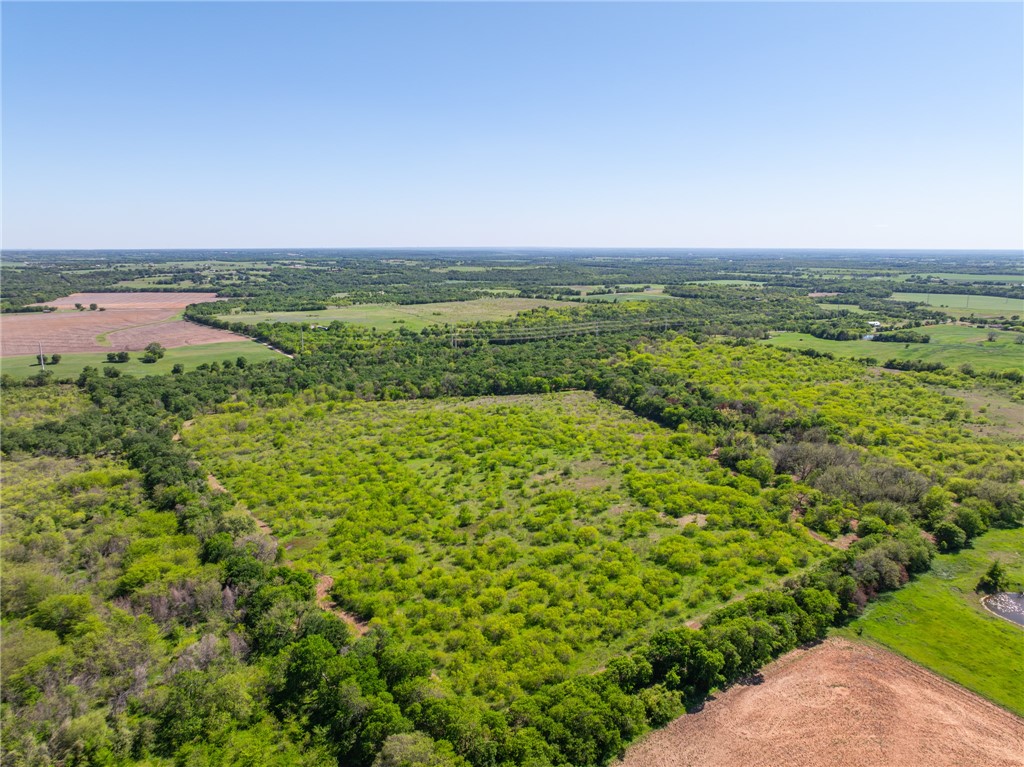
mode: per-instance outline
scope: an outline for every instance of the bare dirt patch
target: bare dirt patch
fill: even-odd
[[[157,342],[168,348],[223,342],[239,341],[242,337],[232,333],[180,320],[176,317],[187,304],[213,300],[215,293],[79,293],[48,303],[63,310],[51,313],[4,315],[0,322],[0,357],[36,354],[41,344],[44,354],[102,351],[139,351],[152,342]],[[87,306],[94,302],[106,311],[77,311],[73,309],[75,302]]]
[[[202,303],[216,300],[216,293],[168,292],[125,292],[123,293],[77,293],[36,305],[54,306],[60,309],[75,309],[75,304],[79,303],[86,307],[93,303],[108,310],[133,309],[153,310],[158,309],[171,309],[180,310],[191,304]]]
[[[813,648],[793,651],[766,667],[754,683],[736,685],[707,703],[700,712],[684,716],[629,749],[621,767],[819,767],[959,767],[970,764],[1003,767],[1024,765],[1024,721],[1011,713],[891,652],[839,639],[831,639]]]
[[[707,515],[698,513],[681,516],[677,521],[677,522],[680,527],[684,527],[689,524],[693,523],[702,528],[706,525]]]

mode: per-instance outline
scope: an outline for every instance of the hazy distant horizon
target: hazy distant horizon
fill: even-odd
[[[533,254],[553,253],[576,254],[668,254],[672,255],[707,254],[777,257],[789,254],[811,255],[818,254],[885,254],[983,256],[1024,256],[1024,249],[1014,248],[868,248],[703,247],[551,246],[427,246],[328,247],[270,246],[265,247],[115,248],[0,248],[0,256],[82,254],[133,254],[192,253],[233,255],[251,253],[301,256],[305,254],[345,254],[371,255],[375,253],[416,253],[468,255],[514,255],[518,252]]]

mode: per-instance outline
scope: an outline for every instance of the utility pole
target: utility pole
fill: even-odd
[[[45,360],[41,346],[41,342],[39,342],[39,351],[38,358],[43,371],[45,371]]]

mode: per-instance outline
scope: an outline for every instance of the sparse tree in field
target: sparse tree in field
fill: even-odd
[[[130,357],[129,353],[126,351],[121,351],[116,354],[116,361],[121,363],[129,361]]]
[[[979,581],[976,587],[976,591],[990,594],[1010,590],[1011,586],[1009,579],[1006,572],[999,560],[993,562],[989,568]]]
[[[1024,345],[1024,334],[1019,334],[1014,338],[1014,343],[1020,345]]]
[[[90,311],[95,311],[99,308],[97,303],[90,303],[89,308]]]
[[[156,342],[152,342],[145,347],[145,353],[141,359],[142,362],[147,363],[154,363],[164,357],[166,350],[162,345]]]
[[[184,365],[181,363],[175,363],[172,368],[172,374],[177,375],[184,373]]]
[[[62,354],[53,354],[51,357],[50,364],[54,365],[59,364],[62,358]]]
[[[74,305],[75,309],[79,311],[84,311],[85,309],[84,305],[80,302],[76,302]]]
[[[987,342],[994,342],[998,339],[998,334],[994,331],[990,331],[987,335]]]

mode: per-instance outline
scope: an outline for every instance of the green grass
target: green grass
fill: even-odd
[[[909,344],[866,341],[836,341],[819,339],[807,334],[792,332],[780,333],[761,343],[798,349],[812,349],[852,358],[874,357],[882,362],[891,359],[940,362],[954,368],[969,362],[978,371],[999,371],[1024,367],[1024,346],[1014,343],[1018,333],[1005,331],[995,331],[997,340],[993,342],[986,341],[989,330],[967,327],[946,325],[921,328],[920,331],[931,336],[929,344]]]
[[[162,277],[148,277],[129,280],[123,280],[117,283],[117,287],[137,289],[147,289],[158,288],[166,290],[188,288],[194,287],[198,284],[190,280],[183,280],[169,285],[160,283],[159,280],[167,278],[164,276]]]
[[[555,301],[519,298],[482,298],[470,301],[407,305],[389,304],[364,304],[329,308],[325,310],[306,312],[262,312],[226,315],[220,318],[254,324],[261,322],[282,322],[326,324],[336,320],[383,329],[396,329],[400,325],[416,331],[431,325],[506,319],[524,311],[544,306],[556,307],[565,305]]]
[[[968,273],[934,272],[936,273],[918,273],[912,276],[923,277],[933,277],[956,282],[1004,282],[1012,284],[1019,284],[1024,283],[1024,274],[990,274]]]
[[[1024,629],[986,611],[974,589],[978,580],[994,559],[1000,559],[1016,583],[1024,582],[1024,529],[992,531],[976,540],[973,548],[954,555],[940,555],[934,560],[932,570],[897,592],[884,596],[868,607],[864,615],[840,633],[853,637],[861,636],[873,640],[1019,714],[1024,714]]]
[[[208,344],[168,349],[164,358],[154,363],[141,363],[142,352],[132,352],[128,363],[107,363],[105,352],[63,353],[61,362],[57,366],[47,365],[47,370],[52,370],[58,379],[77,377],[84,367],[88,365],[100,368],[113,367],[125,374],[138,375],[153,375],[170,373],[174,364],[183,363],[187,372],[200,364],[226,360],[233,361],[242,355],[252,363],[274,358],[281,358],[280,354],[255,341],[240,341]],[[18,379],[26,378],[41,371],[34,355],[0,358],[0,372]]]
[[[1024,299],[962,294],[950,294],[907,292],[893,293],[891,299],[899,301],[914,301],[923,303],[957,317],[974,315],[979,317],[1008,316],[1024,314]]]
[[[741,279],[726,279],[716,279],[690,282],[686,284],[711,285],[735,285],[762,286],[766,283],[760,281]]]
[[[585,297],[585,301],[627,301],[668,300],[674,300],[673,296],[664,293],[656,292],[646,292],[642,293],[617,293],[611,294],[589,295]]]
[[[862,309],[857,304],[829,303],[818,303],[817,306],[823,309],[832,311],[845,310],[855,314],[867,314],[868,312]]]

